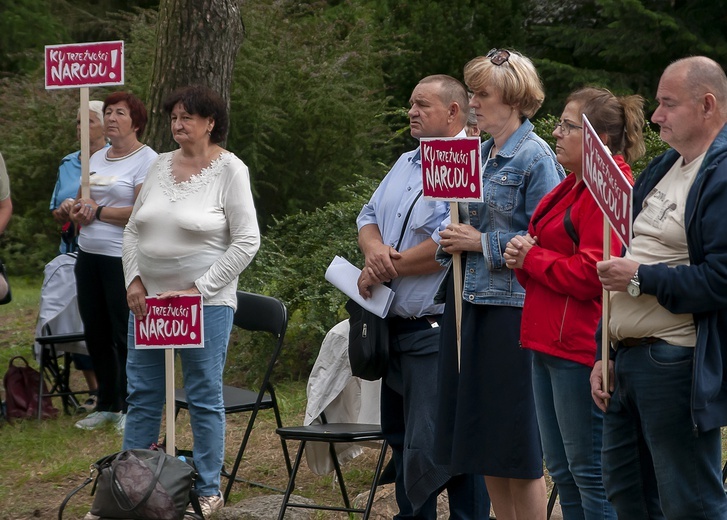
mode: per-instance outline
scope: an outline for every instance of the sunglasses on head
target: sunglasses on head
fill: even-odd
[[[493,48],[487,53],[486,57],[490,59],[491,63],[497,66],[499,66],[508,61],[511,54],[508,50]]]

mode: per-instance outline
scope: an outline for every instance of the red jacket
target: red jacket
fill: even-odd
[[[525,256],[522,269],[515,269],[517,278],[526,291],[522,319],[520,340],[523,347],[590,366],[594,365],[596,345],[595,331],[601,315],[602,288],[596,272],[596,262],[603,260],[603,215],[584,183],[575,184],[575,176],[571,173],[566,179],[541,200],[531,219],[528,232],[539,241]],[[631,170],[620,155],[613,159],[632,182]],[[612,233],[611,256],[620,256],[621,244],[616,235]],[[572,225],[567,226],[568,214]],[[578,246],[574,241],[574,231]]]

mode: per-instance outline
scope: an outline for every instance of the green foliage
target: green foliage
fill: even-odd
[[[504,0],[496,2],[483,2],[479,0],[450,0],[446,2],[434,0],[417,1],[383,0],[373,0],[369,2],[376,7],[377,22],[396,49],[386,60],[384,70],[387,75],[387,88],[392,97],[392,106],[407,106],[410,94],[417,82],[424,76],[443,73],[462,80],[463,67],[469,60],[488,51],[492,47],[519,47],[524,39],[523,26],[523,2],[515,0]]]
[[[0,149],[5,159],[11,186],[14,214],[2,239],[3,256],[13,273],[41,273],[45,263],[55,255],[60,239],[57,226],[50,217],[49,204],[59,164],[62,157],[77,148],[75,141],[75,119],[77,107],[77,91],[43,91],[43,79],[35,74],[35,78],[23,77],[0,82],[0,94],[6,107],[0,115]]]
[[[322,10],[287,1],[270,3],[248,3],[243,12],[247,33],[238,57],[232,93],[231,122],[228,147],[240,156],[250,168],[258,215],[265,226],[272,217],[312,210],[339,197],[338,188],[350,182],[356,174],[371,176],[377,160],[386,156],[388,130],[378,115],[384,113],[383,80],[381,69],[382,54],[378,49],[378,31],[370,24],[368,11],[355,2],[343,2],[336,8]]]
[[[281,361],[281,372],[292,377],[306,377],[317,355],[323,336],[335,323],[347,317],[342,308],[347,298],[324,278],[324,272],[335,255],[343,256],[359,267],[364,263],[357,245],[356,218],[363,204],[369,199],[377,184],[377,180],[360,178],[355,184],[344,187],[341,195],[342,201],[328,203],[324,207],[308,212],[300,212],[274,221],[263,238],[261,248],[253,264],[242,274],[240,286],[245,290],[273,295],[286,303],[290,314],[290,321],[285,343],[296,347],[284,351]],[[248,345],[241,353],[242,358],[235,361],[241,367],[257,367],[253,370],[259,374],[264,364],[265,345]],[[388,169],[380,165],[379,170],[381,179]]]
[[[548,1],[531,0],[528,21],[526,53],[534,58],[548,95],[543,109],[547,112],[555,113],[568,93],[586,84],[606,86],[617,94],[638,93],[649,99],[653,99],[661,72],[673,60],[695,54],[705,54],[723,64],[727,61],[727,35],[724,31],[727,21],[727,3],[723,0],[704,0],[665,2],[657,0],[571,0]]]
[[[552,134],[556,123],[560,120],[559,115],[545,115],[531,121],[534,126],[534,132],[549,144],[552,149],[555,150],[555,138]]]
[[[153,9],[142,9],[138,8],[131,12],[120,11],[109,16],[121,27],[124,28],[125,36],[121,39],[125,39],[125,73],[127,80],[124,88],[131,90],[142,100],[148,100],[149,92],[149,84],[152,72],[153,60],[153,50],[156,44],[156,31],[158,12]],[[147,110],[152,109],[148,105]]]
[[[42,56],[44,45],[61,41],[66,35],[66,28],[62,23],[48,8],[48,2],[43,0],[2,0],[2,14],[0,18],[0,77],[9,73],[26,73],[37,69]]]

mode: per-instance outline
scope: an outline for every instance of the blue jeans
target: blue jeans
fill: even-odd
[[[696,432],[691,415],[690,400],[693,375],[693,348],[674,346],[662,341],[648,345],[619,349],[615,363],[615,389],[604,418],[603,461],[604,484],[608,497],[621,519],[727,519],[727,500],[721,478],[721,454],[720,429]]]
[[[233,317],[233,309],[226,306],[204,306],[204,349],[187,348],[175,350],[182,362],[183,380],[189,406],[190,419],[194,441],[193,456],[199,475],[195,486],[200,496],[219,495],[220,483],[220,473],[224,459],[225,419],[222,390],[222,376]],[[165,366],[163,349],[135,349],[132,314],[129,321],[128,357],[127,364],[128,392],[128,409],[122,449],[147,448],[153,443],[158,442],[165,395]]]
[[[601,458],[603,415],[591,398],[589,380],[591,369],[583,364],[534,351],[532,377],[536,410],[546,466],[551,477],[558,487],[559,500],[564,520],[590,520],[615,519],[616,515],[606,496],[603,486],[601,468]]]

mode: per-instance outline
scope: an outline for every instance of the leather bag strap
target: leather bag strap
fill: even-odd
[[[62,502],[59,509],[58,514],[58,520],[62,520],[63,516],[63,512],[67,504],[71,498],[94,480],[93,475],[87,477],[83,483],[68,493]]]
[[[401,245],[408,223],[411,214],[416,203],[423,193],[422,189],[417,195],[409,208],[404,221],[399,239],[397,243],[396,250],[398,251]]]

